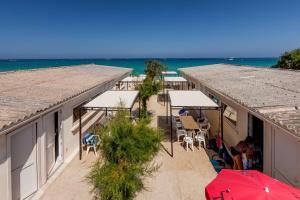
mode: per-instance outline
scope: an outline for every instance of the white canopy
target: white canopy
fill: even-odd
[[[187,80],[185,78],[181,77],[177,76],[179,77],[164,77],[164,81],[167,82],[187,82]]]
[[[115,90],[111,91],[107,91],[101,94],[94,99],[83,106],[85,108],[124,108],[128,109],[132,108],[135,101],[137,97],[139,92],[137,91],[126,91]]]
[[[175,71],[163,71],[162,74],[165,75],[176,75],[178,73]]]
[[[171,106],[176,107],[198,107],[215,108],[219,107],[215,102],[200,91],[180,90],[177,90],[173,91],[169,91]]]
[[[120,81],[123,82],[141,82],[147,77],[141,76],[129,76],[127,77]]]

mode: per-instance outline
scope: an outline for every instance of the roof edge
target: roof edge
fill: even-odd
[[[0,127],[0,135],[9,133],[10,132],[15,130],[21,126],[23,126],[23,123],[29,123],[37,118],[42,115],[52,111],[59,107],[65,103],[83,94],[100,86],[104,86],[109,83],[112,82],[116,83],[121,80],[125,77],[129,75],[132,71],[132,69],[130,68],[124,68],[126,69],[130,69],[122,75],[114,79],[108,80],[99,84],[97,84],[85,90],[83,90],[61,101],[51,105],[48,107],[42,110],[38,111],[37,112],[18,120],[18,121],[11,123],[2,127]]]

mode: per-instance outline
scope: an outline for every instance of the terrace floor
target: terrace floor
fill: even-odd
[[[148,104],[148,108],[153,115],[151,126],[155,127],[159,127],[165,130],[166,135],[165,139],[162,143],[163,148],[153,161],[161,167],[156,171],[152,177],[147,177],[144,181],[146,189],[137,194],[136,200],[169,199],[175,200],[178,199],[205,199],[204,188],[217,174],[210,163],[209,159],[204,149],[196,147],[193,153],[190,149],[187,153],[180,142],[174,142],[174,157],[172,158],[169,154],[171,151],[168,128],[165,117],[166,113],[166,108],[162,102],[158,102],[158,96],[152,96]],[[49,187],[45,190],[41,199],[46,200],[75,199],[93,199],[91,192],[90,194],[91,187],[85,178],[89,171],[90,167],[95,159],[96,159],[91,151],[88,156],[83,157],[83,161],[79,161],[76,156],[71,163],[70,163]]]

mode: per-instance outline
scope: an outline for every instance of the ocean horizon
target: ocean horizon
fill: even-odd
[[[166,66],[168,70],[175,71],[179,68],[189,67],[194,66],[200,66],[213,64],[224,63],[229,64],[250,66],[263,68],[267,68],[272,66],[277,63],[278,58],[127,58],[116,58],[112,59],[0,59],[0,72],[22,70],[44,68],[64,66],[69,66],[85,64],[95,64],[111,66],[120,67],[128,67],[134,69],[134,74],[140,74],[144,73],[145,66],[145,62],[148,60],[155,59],[160,61]]]

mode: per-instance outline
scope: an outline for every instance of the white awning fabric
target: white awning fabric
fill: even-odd
[[[101,94],[83,106],[85,108],[108,108],[113,109],[124,108],[128,109],[132,108],[134,103],[138,96],[139,91],[126,91],[115,90],[111,91],[107,91]]]
[[[177,90],[173,91],[169,91],[169,95],[171,104],[171,106],[176,107],[192,107],[211,108],[215,108],[219,107],[215,102],[203,93],[200,91],[180,90]]]
[[[163,71],[162,74],[165,75],[176,75],[178,73],[175,71]]]
[[[177,77],[164,77],[164,81],[167,82],[186,82],[188,81],[184,78],[179,76]]]
[[[129,76],[127,77],[120,81],[123,82],[141,82],[147,77],[143,76]]]

